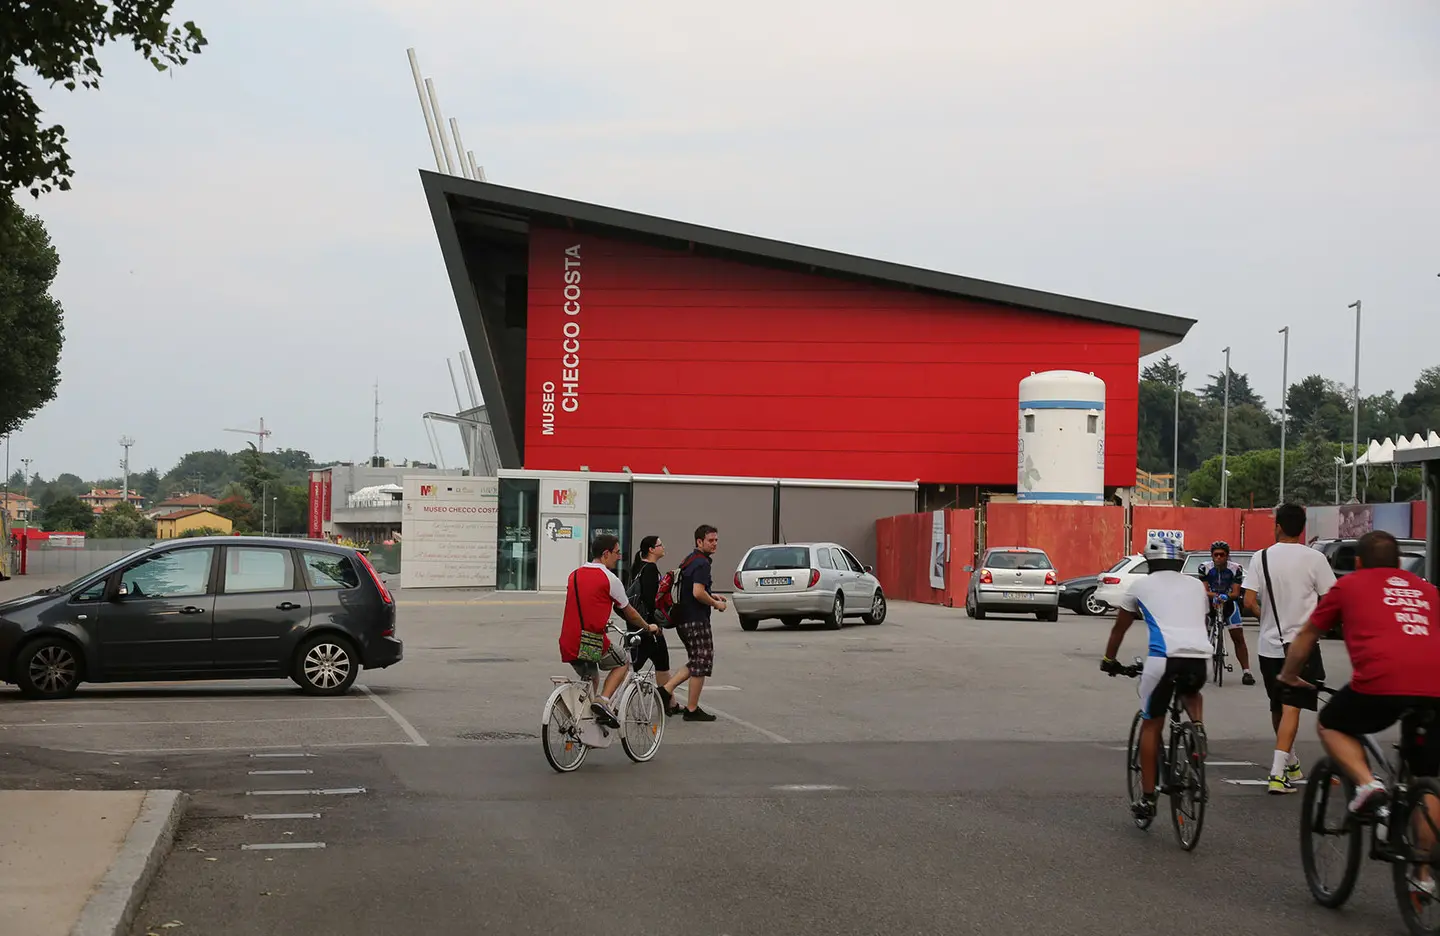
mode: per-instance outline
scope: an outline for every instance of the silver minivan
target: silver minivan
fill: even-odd
[[[734,576],[734,591],[729,599],[744,630],[753,632],[762,620],[778,618],[785,626],[795,626],[806,620],[821,620],[834,630],[842,627],[846,617],[858,617],[868,624],[883,624],[887,609],[883,590],[871,567],[862,565],[848,550],[836,543],[790,543],[753,546],[743,557]]]

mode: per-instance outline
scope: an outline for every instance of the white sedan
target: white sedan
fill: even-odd
[[[1148,564],[1142,555],[1132,555],[1123,558],[1109,570],[1101,575],[1093,596],[1094,600],[1102,602],[1112,610],[1119,606],[1119,599],[1135,576],[1142,576],[1148,574]]]

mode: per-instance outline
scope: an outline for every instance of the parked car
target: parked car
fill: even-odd
[[[967,566],[964,571],[973,572],[967,592],[966,611],[974,619],[983,620],[989,612],[1004,613],[1034,613],[1039,620],[1058,621],[1060,588],[1057,574],[1047,554],[1042,549],[1027,547],[997,547],[986,549],[978,569]]]
[[[340,695],[350,690],[361,668],[386,668],[403,659],[403,642],[397,638],[395,600],[370,563],[357,550],[321,542],[263,538],[199,537],[158,543],[64,585],[0,604],[0,680],[16,683],[26,697],[52,699],[73,695],[80,682],[99,682],[234,678],[291,678],[309,695]]]
[[[1201,551],[1188,553],[1181,571],[1185,574],[1198,576],[1201,565],[1210,565],[1212,561],[1209,553]],[[1233,550],[1230,554],[1230,563],[1244,569],[1244,575],[1249,576],[1251,562],[1255,554],[1253,550]],[[1253,620],[1257,619],[1245,610],[1242,590],[1241,612],[1242,618]]]
[[[840,629],[847,617],[859,617],[867,624],[882,624],[887,614],[886,598],[872,567],[863,565],[848,550],[836,543],[790,543],[754,546],[745,553],[733,578],[734,590],[729,600],[744,631],[755,631],[762,620],[778,618],[785,626],[796,626],[805,620],[820,620],[833,629]]]
[[[1324,554],[1337,578],[1354,571],[1358,538],[1346,538],[1342,539],[1322,539],[1313,541],[1310,545]],[[1417,555],[1423,558],[1427,551],[1427,542],[1423,539],[1402,538],[1397,540],[1402,555]]]
[[[1059,605],[1063,608],[1067,608],[1081,615],[1101,615],[1110,611],[1110,606],[1097,596],[1097,592],[1105,576],[1118,570],[1127,564],[1128,557],[1114,564],[1111,568],[1103,572],[1062,581],[1060,587]]]
[[[1148,564],[1142,555],[1137,554],[1124,557],[1100,577],[1100,582],[1093,596],[1094,600],[1104,604],[1106,608],[1115,608],[1119,606],[1120,599],[1132,577],[1148,575]]]

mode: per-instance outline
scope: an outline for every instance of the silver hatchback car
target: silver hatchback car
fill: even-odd
[[[966,571],[973,572],[966,595],[966,611],[973,619],[983,620],[988,612],[1005,613],[1034,613],[1039,620],[1058,621],[1060,587],[1057,573],[1047,554],[1042,549],[1027,547],[994,547],[986,550],[979,568],[966,567]]]
[[[778,618],[787,626],[796,626],[804,620],[821,620],[834,630],[842,627],[846,617],[860,617],[866,624],[880,624],[885,620],[887,608],[883,590],[871,567],[863,566],[847,549],[835,543],[795,543],[753,546],[742,559],[734,577],[734,589],[730,601],[744,630],[755,631],[761,620]]]

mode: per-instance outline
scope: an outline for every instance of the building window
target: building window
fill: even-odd
[[[539,481],[534,478],[499,478],[497,589],[531,591],[537,589],[537,540],[536,535]]]
[[[1024,414],[1024,431],[1027,433],[1033,433],[1035,430],[1035,418],[1034,414]]]
[[[1092,414],[1087,417],[1087,432],[1090,434],[1098,434],[1098,415]]]
[[[633,570],[629,568],[633,562],[632,531],[632,490],[629,482],[591,481],[589,488],[589,520],[592,539],[603,533],[613,534],[620,540],[621,561],[616,571],[623,581],[629,581],[628,576]]]

